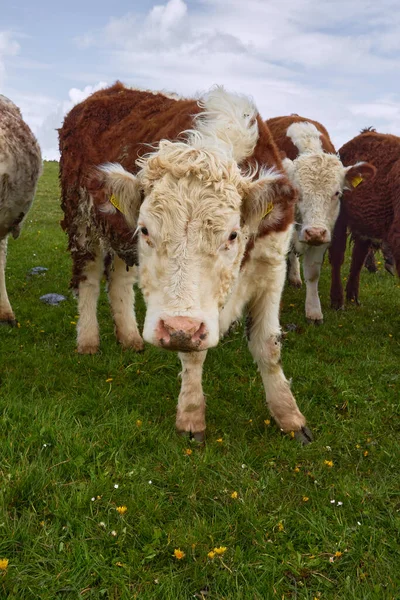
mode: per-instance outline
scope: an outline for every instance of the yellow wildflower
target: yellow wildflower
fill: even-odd
[[[109,377],[111,378],[107,378],[106,381],[106,383],[112,382],[113,380],[113,378]]]
[[[216,553],[214,551],[210,551],[207,556],[208,556],[208,558],[212,559],[214,558]]]
[[[0,559],[0,569],[1,571],[5,571],[7,568],[9,563],[9,559],[3,558],[5,559]]]
[[[226,552],[227,548],[228,547],[216,547],[215,546],[214,551],[217,555],[222,555]]]
[[[294,471],[296,473],[300,472],[300,470],[297,466],[296,468],[295,466]]]
[[[278,527],[278,531],[282,532],[283,530],[284,532],[284,526],[282,522],[279,522],[277,526]]]
[[[184,453],[189,456],[191,455],[193,451],[191,450],[193,449],[188,448],[186,449],[185,449]]]
[[[360,447],[360,445],[358,444],[356,444],[356,448],[359,449]]]
[[[269,419],[265,419],[264,421],[265,425],[268,425],[266,426],[270,425],[270,420]]]
[[[125,514],[128,511],[127,506],[123,505],[124,506],[118,506],[116,507],[116,511],[121,515]]]
[[[174,552],[173,556],[178,560],[180,560],[184,558],[185,557],[185,553],[181,550],[179,549],[175,549]]]
[[[115,566],[122,567],[124,566],[122,562],[119,561],[115,563],[117,565]]]
[[[231,495],[232,500],[233,499],[237,499],[238,497],[238,493],[237,491],[233,491]]]
[[[329,467],[331,467],[329,468],[333,467],[333,463],[334,464],[332,460],[324,460],[324,464]]]
[[[142,425],[142,420],[138,419],[137,421],[136,419],[136,425],[137,427],[141,427]]]
[[[73,325],[76,325],[76,322],[74,321],[69,322]]]
[[[289,307],[295,307],[295,304],[291,303],[290,305],[289,303]]]
[[[368,456],[369,453],[368,450],[365,450],[363,453],[364,457]]]
[[[293,438],[295,437],[295,435],[294,431],[291,431],[290,433],[290,437]]]
[[[251,419],[249,419],[249,423],[252,423],[253,420]]]
[[[310,497],[304,496],[303,497],[303,502],[308,502],[309,498]]]
[[[223,438],[219,438],[216,440],[218,443],[222,443],[223,442]]]
[[[338,551],[335,552],[335,557],[339,558],[340,557],[342,556],[342,552]]]

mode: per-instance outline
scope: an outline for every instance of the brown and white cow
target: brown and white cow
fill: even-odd
[[[205,428],[205,403],[202,387],[202,370],[208,348],[215,346],[234,320],[238,319],[246,306],[249,314],[249,346],[261,372],[269,410],[283,431],[294,431],[304,443],[310,441],[310,433],[298,408],[280,364],[280,342],[279,305],[286,272],[286,257],[291,237],[296,192],[282,173],[279,155],[267,127],[249,98],[227,93],[223,88],[215,88],[199,101],[172,98],[162,94],[132,90],[118,83],[110,88],[97,92],[70,111],[60,132],[62,204],[65,214],[63,225],[67,231],[74,265],[72,284],[79,297],[78,352],[95,353],[99,345],[96,304],[105,263],[109,278],[109,296],[119,341],[137,349],[142,345],[133,309],[134,263],[139,263],[139,281],[147,306],[143,335],[146,341],[158,347],[178,351],[182,366],[182,384],[178,402],[176,425],[180,432],[189,432],[198,440],[203,440]]]
[[[351,189],[374,174],[373,166],[361,162],[344,167],[330,139],[328,132],[320,123],[295,115],[268,119],[267,124],[279,149],[287,156],[282,162],[290,179],[299,192],[299,201],[296,207],[296,221],[291,250],[289,254],[289,282],[296,287],[301,287],[299,256],[303,255],[303,271],[306,284],[306,302],[305,309],[307,321],[317,324],[324,322],[318,291],[320,272],[326,250],[330,244],[332,232],[339,213],[340,197],[344,189]]]
[[[0,320],[15,325],[15,316],[8,298],[5,275],[8,236],[10,232],[15,239],[19,236],[23,220],[29,210],[34,198],[37,183],[42,167],[42,162],[40,148],[28,125],[24,121],[20,111],[14,103],[4,96],[0,95]]]

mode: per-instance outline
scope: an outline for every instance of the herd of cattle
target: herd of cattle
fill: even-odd
[[[60,178],[64,218],[61,224],[68,235],[73,268],[71,285],[78,297],[77,345],[79,353],[96,353],[100,343],[97,308],[101,279],[105,273],[117,339],[125,347],[142,350],[144,340],[158,347],[178,351],[182,366],[182,382],[178,402],[176,428],[202,442],[206,426],[202,371],[207,349],[217,345],[220,338],[246,310],[248,345],[262,375],[268,408],[282,431],[292,431],[303,444],[312,439],[281,366],[279,308],[287,271],[290,284],[301,286],[299,257],[303,255],[303,271],[306,284],[306,318],[311,322],[322,323],[323,317],[318,292],[318,282],[325,252],[328,248],[332,269],[331,306],[341,308],[344,302],[340,271],[346,248],[347,233],[350,229],[354,242],[350,276],[346,287],[347,299],[358,301],[359,275],[368,253],[380,243],[400,273],[400,138],[367,129],[336,152],[325,128],[320,123],[294,115],[263,121],[252,99],[215,87],[198,101],[131,89],[119,83],[91,95],[71,110],[60,130]],[[41,166],[40,149],[16,105],[0,95],[0,320],[15,320],[7,295],[5,277],[7,237],[10,232],[16,237],[33,200]],[[133,284],[138,281],[147,305],[142,340],[135,317]]]

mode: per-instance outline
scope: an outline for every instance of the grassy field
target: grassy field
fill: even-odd
[[[399,362],[400,354],[399,282],[381,268],[377,274],[362,273],[361,306],[338,313],[329,310],[329,269],[326,265],[320,289],[326,323],[321,327],[307,326],[304,315],[304,290],[285,290],[281,325],[296,324],[297,329],[287,334],[283,349],[284,373],[293,379],[293,390],[315,436],[315,443],[303,448],[269,421],[261,381],[248,351],[241,326],[208,355],[203,386],[207,396],[207,444],[203,449],[177,436],[173,428],[179,387],[177,355],[147,347],[144,355],[122,350],[116,343],[105,292],[100,300],[101,352],[96,356],[79,356],[75,351],[76,303],[69,291],[70,261],[61,227],[56,163],[47,163],[34,205],[19,240],[9,242],[8,290],[20,327],[0,329],[1,479],[0,550],[0,578],[0,597],[18,600],[87,599],[255,600],[268,599],[400,599],[400,444]],[[43,305],[38,298],[49,291],[64,294],[69,299],[57,307]],[[26,276],[35,265],[49,268],[45,275]],[[143,304],[139,301],[139,321],[143,322]]]

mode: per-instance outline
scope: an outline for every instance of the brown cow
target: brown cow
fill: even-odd
[[[30,208],[34,198],[37,182],[42,169],[42,162],[40,148],[32,132],[23,119],[20,111],[14,103],[4,96],[0,95],[0,320],[15,324],[15,317],[8,298],[5,279],[5,272],[8,236],[10,232],[15,239],[19,236],[23,220]]]
[[[217,345],[219,338],[247,307],[249,314],[249,346],[261,373],[271,414],[284,431],[294,430],[304,443],[311,438],[280,365],[279,305],[286,272],[286,256],[291,236],[296,192],[282,173],[279,155],[268,130],[250,99],[215,88],[199,101],[173,98],[160,94],[129,89],[118,83],[110,88],[97,92],[70,111],[60,132],[62,204],[65,214],[63,226],[67,231],[74,265],[72,284],[79,296],[78,350],[86,354],[98,351],[99,338],[96,310],[100,281],[106,259],[109,282],[109,296],[119,341],[140,349],[141,343],[133,310],[133,266],[139,258],[139,281],[147,306],[143,335],[146,341],[159,347],[179,351],[182,364],[182,385],[179,397],[176,425],[179,431],[190,432],[196,439],[203,440],[205,427],[205,405],[202,387],[202,371],[207,349]]]
[[[346,300],[359,302],[359,280],[361,270],[370,247],[377,241],[386,243],[392,252],[398,275],[400,275],[400,138],[394,135],[382,134],[368,128],[343,146],[339,152],[343,164],[348,164],[356,160],[369,160],[377,167],[376,177],[362,187],[358,187],[350,194],[346,191],[343,195],[339,217],[336,224],[330,254],[332,266],[331,301],[332,307],[338,309],[343,307],[344,302],[341,278],[341,265],[343,264],[346,246],[347,230],[350,229],[354,242],[350,273],[346,288]]]
[[[370,165],[359,163],[352,166],[344,167],[336,153],[327,131],[320,123],[295,115],[270,119],[266,121],[278,147],[286,156],[283,163],[290,179],[297,188],[300,196],[296,209],[296,223],[289,260],[289,282],[296,287],[301,286],[299,256],[303,255],[303,268],[306,285],[306,319],[316,324],[322,323],[323,318],[318,291],[318,283],[325,252],[331,242],[331,234],[339,212],[339,199],[345,187],[350,187],[355,178],[367,179],[374,171]]]

